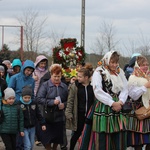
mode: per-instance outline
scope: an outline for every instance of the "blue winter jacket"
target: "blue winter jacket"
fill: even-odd
[[[34,70],[34,62],[30,60],[26,60],[23,65],[21,69],[20,73],[13,75],[10,79],[8,87],[9,87],[13,88],[16,94],[16,102],[18,103],[20,101],[20,97],[22,92],[22,88],[27,85],[32,87],[33,95],[32,94],[32,99],[34,99],[34,89],[35,85],[34,81],[35,82],[33,78],[32,77],[32,73],[30,76],[26,76],[24,73],[24,70],[27,68],[33,68]]]

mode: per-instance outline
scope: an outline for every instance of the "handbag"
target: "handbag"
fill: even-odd
[[[148,108],[147,108],[143,106],[141,107],[135,111],[135,114],[138,119],[138,120],[142,120],[150,117],[150,107]]]
[[[47,106],[48,105],[45,105],[43,111],[43,117],[44,117],[46,122],[49,124],[54,122],[56,117],[55,113],[55,109],[52,108]]]
[[[133,110],[132,105],[132,99],[130,99],[129,96],[127,100],[122,107],[122,112],[124,113],[128,113],[132,111]]]
[[[132,108],[131,103],[127,102],[125,102],[125,103],[122,107],[122,112],[124,113],[128,113],[132,111]]]
[[[50,124],[54,122],[56,117],[55,110],[56,110],[56,106],[52,107],[47,106],[47,102],[46,100],[44,106],[43,111],[43,116],[45,119],[46,123]],[[46,95],[46,99],[47,99],[48,95]]]

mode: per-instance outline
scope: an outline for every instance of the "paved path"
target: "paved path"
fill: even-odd
[[[67,130],[67,135],[68,145],[68,149],[69,147],[69,143],[71,135],[71,131],[69,130]],[[45,150],[45,149],[42,145],[38,146],[35,145],[34,148],[34,150]],[[4,147],[4,145],[0,137],[0,150],[5,150]],[[79,150],[77,148],[77,144],[75,150]],[[58,145],[58,150],[60,150],[60,147]]]
[[[67,134],[68,146],[68,150],[69,148],[69,143],[71,135],[71,131],[69,130],[67,130]],[[42,145],[38,146],[35,145],[34,148],[34,150],[45,150],[45,149]],[[5,150],[4,147],[3,143],[0,138],[0,150]],[[74,150],[78,150],[78,147],[77,149],[78,145],[77,143],[76,146]],[[133,150],[133,148],[127,148],[127,150]],[[59,146],[58,145],[58,149],[56,150],[61,150]],[[144,150],[144,148],[142,149]]]

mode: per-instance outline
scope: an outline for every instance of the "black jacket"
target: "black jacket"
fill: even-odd
[[[2,94],[2,98],[4,95],[4,91],[7,87],[7,84],[5,79],[1,78],[0,79],[0,86]]]
[[[89,85],[86,87],[82,85],[82,84],[77,81],[79,80],[76,80],[75,83],[76,87],[77,85],[78,90],[77,94],[78,102],[78,112],[88,113],[89,110],[93,103],[95,98],[93,90],[93,88],[89,82]],[[89,99],[86,99],[87,98]]]
[[[20,106],[23,112],[24,116],[24,128],[30,128],[35,126],[36,124],[36,120],[37,120],[39,121],[41,125],[45,125],[45,120],[42,116],[38,106],[35,102],[31,102],[30,104],[24,104],[20,102]]]

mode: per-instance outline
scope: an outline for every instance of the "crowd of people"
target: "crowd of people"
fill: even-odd
[[[0,134],[6,150],[33,150],[34,144],[38,145],[41,143],[46,150],[56,150],[59,145],[62,150],[74,150],[77,143],[79,141],[78,149],[83,150],[125,150],[129,147],[140,150],[146,145],[146,150],[150,150],[150,116],[140,120],[136,117],[135,111],[144,106],[148,110],[150,103],[150,74],[148,61],[146,57],[138,53],[134,54],[128,64],[122,69],[119,67],[119,59],[120,57],[117,51],[108,51],[98,63],[95,69],[93,67],[90,63],[85,63],[77,67],[77,75],[71,77],[69,81],[66,81],[63,75],[61,64],[53,64],[49,66],[48,60],[43,54],[36,57],[35,62],[27,60],[22,63],[19,59],[14,59],[11,63],[8,59],[0,63],[0,113],[1,117],[0,128]],[[131,106],[131,110],[127,112],[123,109],[126,102]],[[66,133],[66,129],[71,130],[71,139],[67,139]],[[70,140],[70,144],[68,144],[68,140]]]

